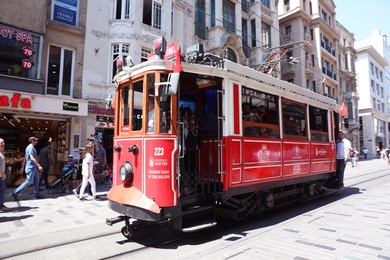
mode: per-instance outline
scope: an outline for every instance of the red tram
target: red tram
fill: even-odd
[[[258,214],[293,201],[301,200],[319,194],[334,176],[336,162],[335,135],[337,131],[339,107],[334,100],[214,55],[195,51],[182,56],[176,42],[169,45],[164,59],[164,51],[151,56],[150,60],[135,66],[125,66],[115,75],[116,89],[114,102],[115,118],[113,168],[113,186],[108,195],[109,207],[122,215],[107,219],[107,224],[111,225],[125,220],[122,230],[123,236],[130,237],[134,228],[167,222],[175,229],[187,232],[214,226],[220,218],[242,219],[251,214]]]

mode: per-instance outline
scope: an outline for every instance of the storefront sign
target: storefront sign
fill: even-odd
[[[112,109],[107,109],[99,107],[95,105],[88,105],[88,113],[91,114],[109,115],[114,115],[114,109],[110,108]]]
[[[5,38],[13,39],[13,37],[18,41],[26,42],[32,44],[32,37],[30,33],[28,33],[21,31],[16,31],[15,33],[14,29],[7,27],[3,26],[5,27],[0,27],[0,35]]]
[[[114,126],[114,117],[108,117],[100,116],[96,116],[96,127],[105,128],[113,128]]]
[[[69,8],[56,5],[54,5],[53,20],[57,21],[74,26],[76,26],[76,15],[77,15],[76,11],[69,9]]]
[[[23,48],[22,46],[22,50],[23,54],[27,57],[31,57],[34,53],[35,55],[35,53],[34,49],[30,46],[24,46]]]
[[[63,110],[72,111],[77,111],[79,110],[79,106],[78,103],[63,102]]]
[[[4,95],[0,95],[0,107],[7,107],[12,106],[10,107],[16,108],[20,107],[25,109],[30,108],[31,108],[31,99],[27,98],[21,98],[21,94],[19,93],[14,93],[12,97],[10,99],[8,96]]]
[[[33,67],[34,63],[29,59],[23,59],[22,62],[22,67],[27,70],[31,69]]]

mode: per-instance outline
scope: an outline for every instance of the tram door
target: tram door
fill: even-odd
[[[180,132],[179,143],[183,150],[179,156],[180,184],[182,194],[203,194],[213,192],[219,189],[220,184],[219,163],[219,150],[218,141],[220,140],[221,128],[219,124],[218,117],[219,112],[217,98],[218,93],[217,88],[200,89],[196,86],[180,93],[179,104],[179,126]]]

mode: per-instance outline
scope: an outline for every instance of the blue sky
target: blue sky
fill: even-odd
[[[382,34],[388,36],[388,44],[390,41],[390,0],[372,0],[368,1],[362,0],[333,0],[336,6],[336,20],[344,26],[349,32],[354,33],[356,42],[357,41],[371,36],[371,31],[378,28]]]

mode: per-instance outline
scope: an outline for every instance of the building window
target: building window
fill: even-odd
[[[375,85],[373,80],[371,80],[371,89],[374,94],[375,92]]]
[[[115,19],[129,19],[130,17],[130,0],[117,0],[116,3],[116,8]]]
[[[141,53],[141,62],[144,62],[148,60],[148,55],[153,52],[151,51],[153,50],[143,47],[142,46]]]
[[[46,94],[53,95],[73,97],[73,92],[74,71],[75,51],[61,47],[60,46],[50,45],[49,48],[49,61],[47,71],[47,85]]]
[[[256,47],[256,20],[254,19],[252,20],[251,21],[251,42],[252,48]]]
[[[327,15],[327,14],[323,9],[321,13],[321,18],[326,22],[328,22]]]
[[[374,67],[373,63],[370,63],[370,70],[372,75],[374,75]]]
[[[285,0],[284,2],[285,12],[289,11],[290,9],[290,1],[289,0]]]
[[[38,68],[40,65],[40,47],[42,44],[40,40],[41,36],[32,32],[20,30],[6,25],[0,24],[1,31],[0,50],[0,74],[34,79],[38,79]],[[24,39],[19,36],[21,35],[25,35]]]
[[[266,24],[262,22],[261,27],[262,25],[262,47],[266,48],[270,48],[271,46],[271,29],[270,25]]]
[[[116,60],[121,57],[123,66],[125,66],[126,58],[126,57],[130,55],[129,49],[130,51],[130,45],[128,44],[113,44],[112,47],[112,62],[113,60],[112,67],[112,73],[111,78],[113,78],[117,72],[116,64]]]
[[[205,0],[197,0],[196,3],[195,23],[195,35],[202,39],[206,39],[206,28],[205,21],[206,17],[205,12]]]
[[[236,62],[237,62],[237,58],[236,55],[232,49],[228,48],[227,49],[227,56],[226,58],[231,61]]]
[[[379,78],[378,69],[379,68],[375,67],[375,76],[378,80]]]
[[[235,33],[235,4],[230,1],[226,0],[224,0],[223,3],[223,27],[227,30],[232,33]]]
[[[292,30],[291,25],[289,25],[285,27],[285,33],[287,36],[291,34]]]
[[[261,3],[265,6],[269,8],[270,8],[270,0],[261,0]],[[251,1],[252,3],[255,1]]]
[[[151,26],[160,30],[161,30],[162,26],[162,5],[158,1],[152,0],[146,0],[144,1],[143,10],[143,23]]]
[[[384,72],[380,71],[380,81],[383,82],[383,73]]]
[[[210,17],[210,25],[211,27],[215,27],[215,22],[216,18],[215,13],[215,0],[211,0],[210,3],[210,14],[211,12]]]
[[[52,0],[51,15],[51,19],[59,22],[73,26],[78,26],[79,6],[79,0],[68,1],[60,0]]]

